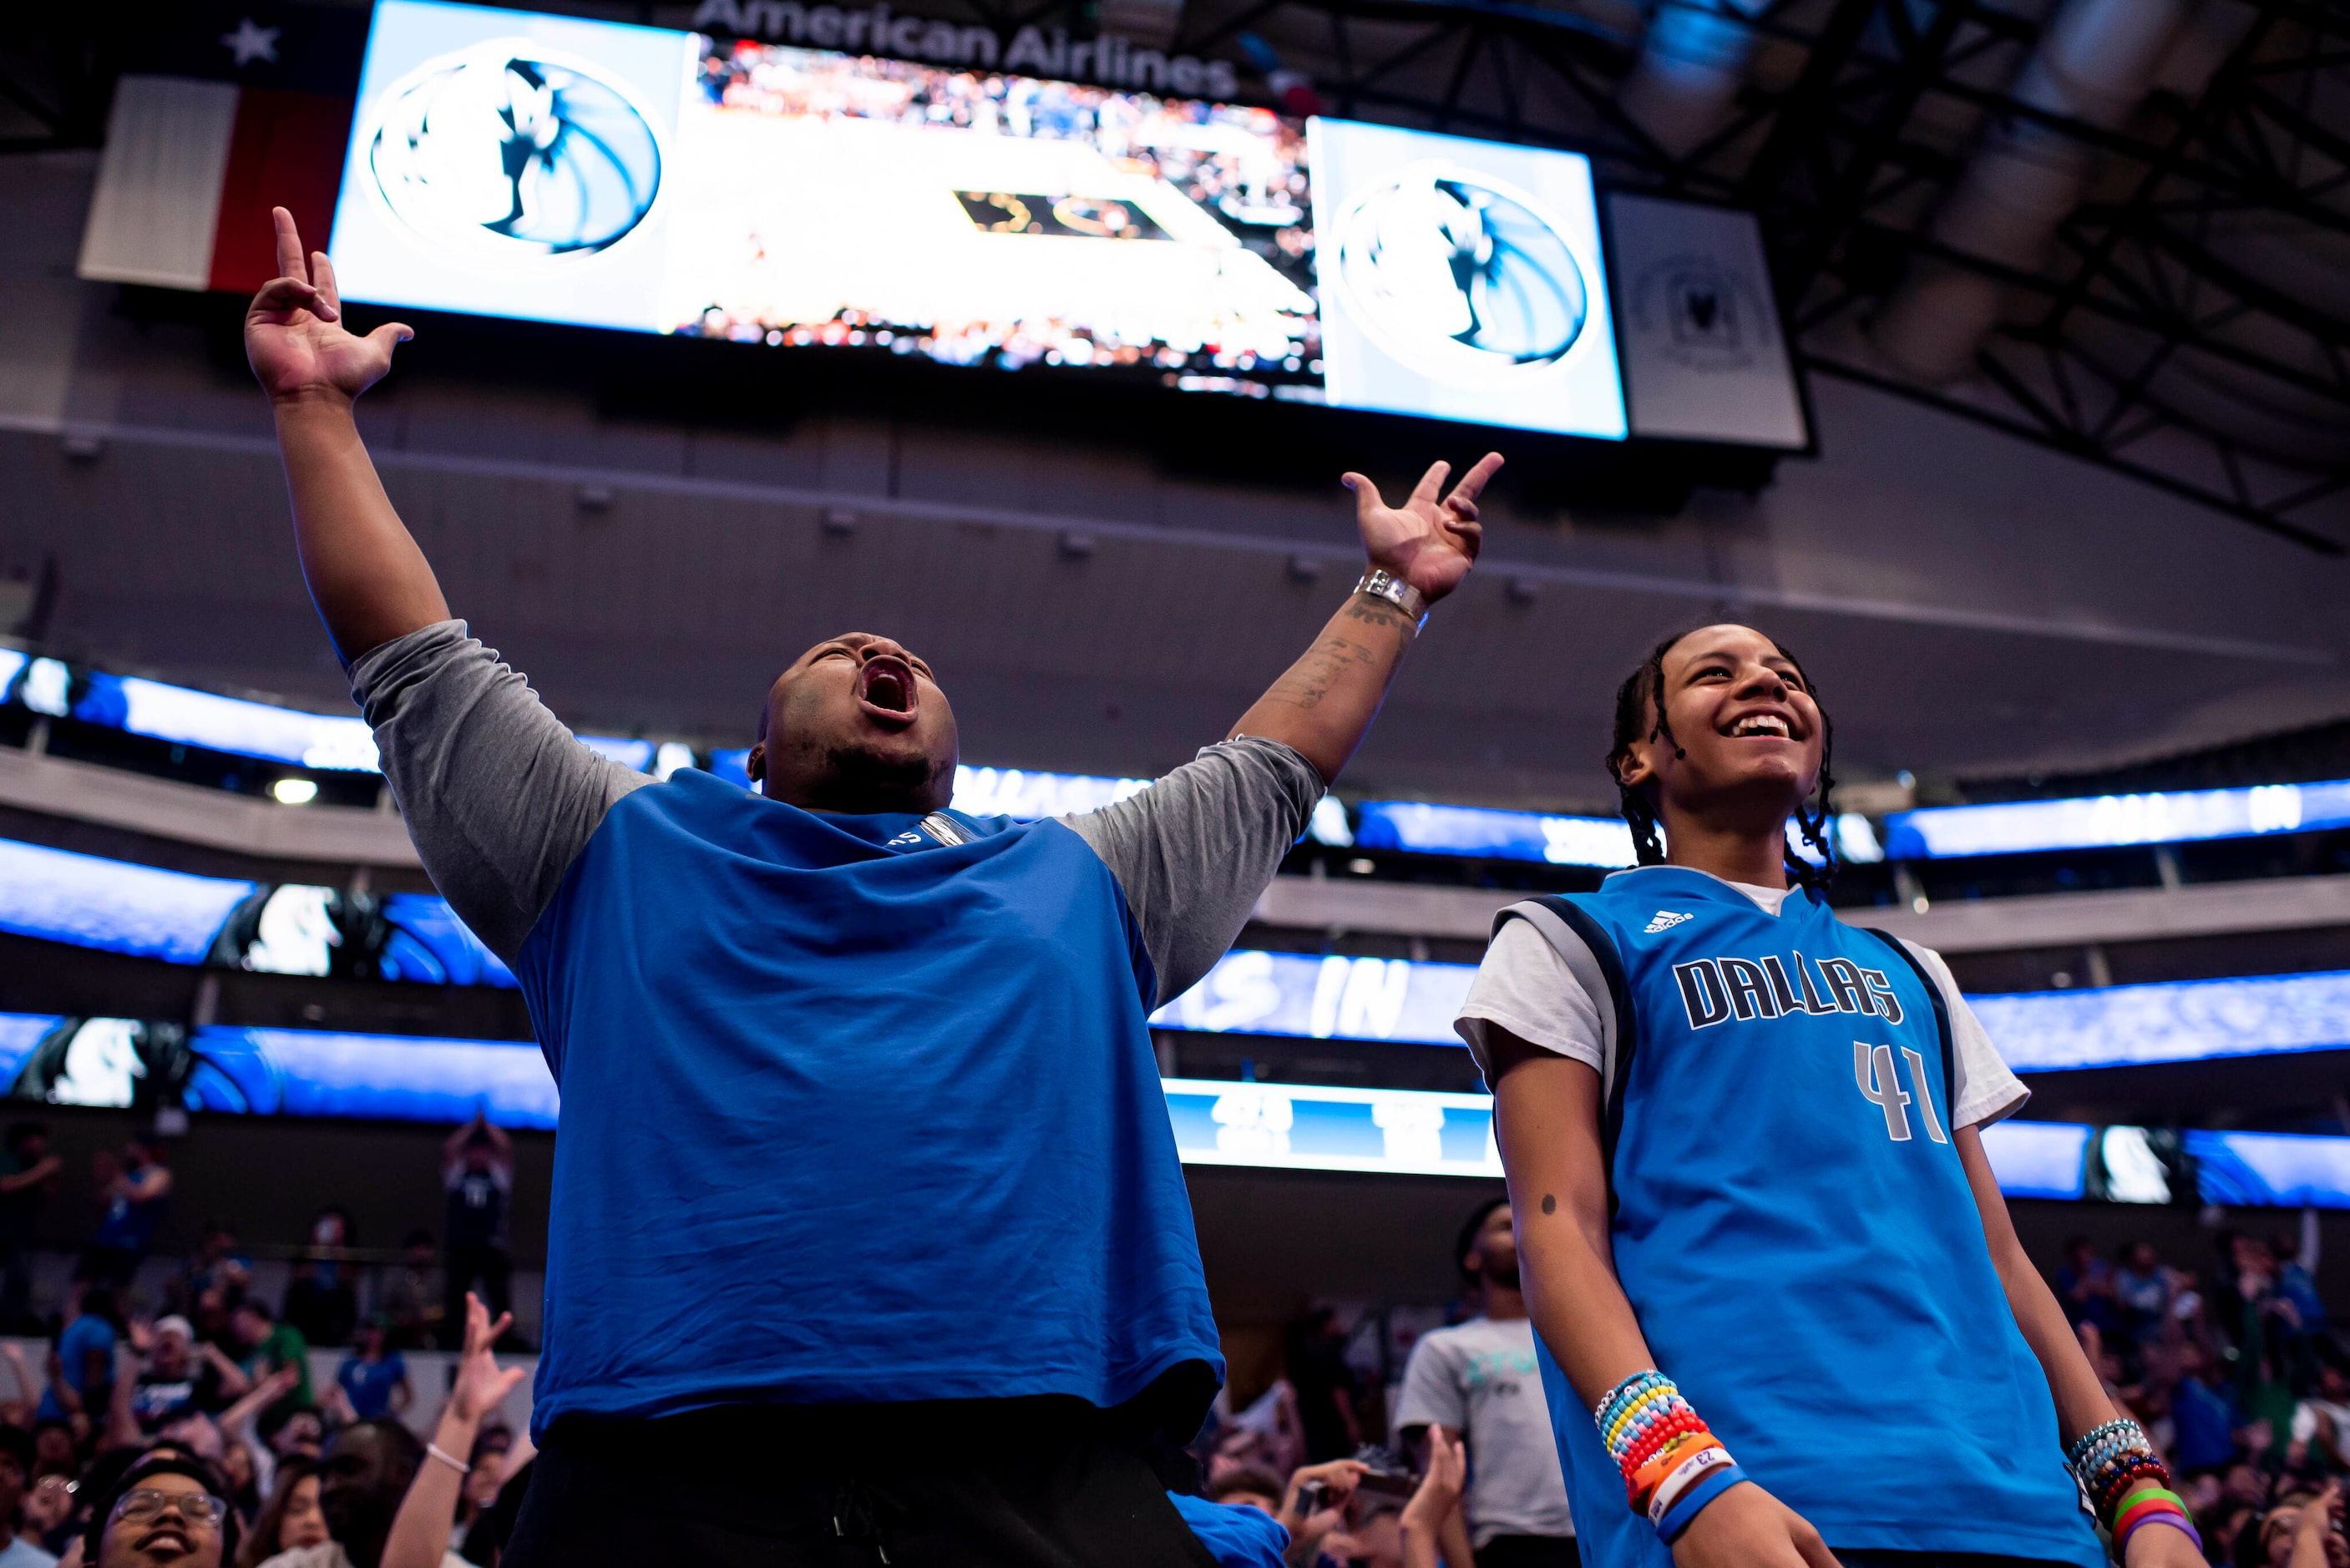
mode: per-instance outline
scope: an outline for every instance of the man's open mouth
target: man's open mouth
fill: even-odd
[[[1733,738],[1767,737],[1785,740],[1794,738],[1791,725],[1785,718],[1776,714],[1758,713],[1744,716],[1725,728],[1722,732]]]
[[[916,715],[919,701],[914,674],[909,663],[892,655],[877,655],[864,662],[858,677],[857,696],[867,708],[900,722],[910,722]]]
[[[169,1544],[183,1554],[192,1554],[193,1549],[192,1541],[183,1526],[173,1524],[164,1524],[149,1532],[135,1542],[135,1550],[141,1552],[151,1552],[160,1545]]]

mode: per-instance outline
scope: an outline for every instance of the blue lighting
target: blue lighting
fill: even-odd
[[[1980,1134],[1987,1158],[2004,1194],[2012,1197],[2077,1200],[2084,1196],[2086,1149],[2093,1129],[2086,1125],[2006,1120],[1981,1127]]]
[[[0,648],[0,701],[5,701],[8,698],[11,687],[16,677],[28,662],[28,656],[15,649]]]
[[[255,882],[195,876],[11,841],[0,841],[0,929],[20,935],[191,965],[200,963],[232,911],[260,888]]]
[[[2185,1152],[2196,1160],[2200,1197],[2207,1204],[2350,1209],[2350,1138],[2258,1133],[2190,1130],[2182,1135]]]
[[[456,915],[445,900],[434,895],[404,893],[387,896],[382,914],[392,929],[377,961],[380,979],[435,984],[485,985],[515,990],[518,983],[510,970]]]
[[[2350,971],[2114,986],[2101,989],[1969,997],[1970,1004],[2011,1066],[2020,1072],[2059,1071],[2350,1047]]]
[[[1354,836],[1355,847],[1430,854],[1469,856],[1614,868],[1635,865],[1630,829],[1620,818],[1555,815],[1413,802],[1367,802],[1358,806]]]
[[[1244,950],[1229,953],[1193,988],[1157,1011],[1149,1021],[1158,1027],[1201,1032],[1395,1041],[1430,1044],[1459,1045],[1452,1023],[1476,971],[1474,966],[1369,958],[1326,957]]]
[[[645,772],[651,766],[656,753],[656,743],[649,740],[583,735],[574,736],[581,745],[634,772]]]
[[[1153,780],[1066,774],[1014,769],[958,766],[951,805],[955,809],[975,816],[1003,815],[1024,821],[1055,816],[1087,815],[1142,792]]]
[[[92,672],[85,678],[83,695],[73,705],[72,717],[80,722],[113,727],[168,742],[324,770],[374,772],[380,766],[373,734],[362,718],[323,715],[222,696],[136,678]]]
[[[2114,795],[1915,810],[1888,816],[1886,855],[1894,859],[1943,858],[2211,840],[2350,826],[2350,780],[2204,791]]]

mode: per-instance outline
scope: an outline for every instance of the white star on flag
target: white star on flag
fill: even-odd
[[[282,32],[281,28],[258,26],[250,16],[241,18],[235,32],[221,35],[219,42],[234,53],[235,65],[242,67],[256,59],[275,64],[278,59],[277,43]]]

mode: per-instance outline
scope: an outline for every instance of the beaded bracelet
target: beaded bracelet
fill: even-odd
[[[1625,1479],[1627,1503],[1635,1512],[1645,1515],[1669,1543],[1712,1498],[1744,1478],[1723,1446],[1669,1378],[1651,1368],[1623,1380],[1594,1408],[1594,1418],[1610,1455]]]

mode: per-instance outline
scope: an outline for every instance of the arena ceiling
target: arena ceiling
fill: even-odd
[[[2137,19],[2110,50],[2037,0],[1099,0],[1121,27],[1158,27],[1170,48],[1254,61],[1244,95],[1308,94],[1327,112],[1586,151],[1608,182],[1758,209],[1825,434],[1822,459],[1788,462],[1759,501],[1709,499],[1670,520],[1502,508],[1475,617],[1415,662],[1361,774],[1375,787],[1523,802],[1593,800],[1608,684],[1646,639],[1694,614],[1765,618],[1837,678],[1847,772],[1975,773],[2106,765],[2350,712],[2341,556],[2350,514],[2350,10],[2306,0],[2074,0],[2071,16]],[[1314,621],[1347,544],[1344,514],[1299,492],[1274,497],[1170,479],[1118,456],[893,435],[887,491],[850,536],[822,533],[827,500],[866,483],[815,449],[885,438],[807,427],[765,459],[672,431],[615,436],[542,388],[516,400],[418,385],[400,393],[404,501],[426,509],[452,590],[580,721],[729,734],[779,635],[818,612],[906,630],[967,670],[975,759],[1122,773],[1161,766],[1214,731]],[[23,444],[5,454],[11,495],[53,497],[57,517],[0,545],[65,556],[69,629],[92,649],[229,683],[319,696],[332,691],[277,534],[275,468],[241,392],[207,385],[189,401],[108,394],[106,418],[223,431],[199,486],[171,494],[169,535],[217,548],[192,572],[102,532],[191,462],[182,446],[118,441],[94,468]],[[25,153],[93,146],[102,134],[114,39],[161,9],[135,0],[106,9],[47,5],[0,40],[0,147]],[[83,323],[77,386],[94,386],[147,350],[60,283],[56,311]],[[1000,26],[1097,24],[1093,7],[941,0],[933,9]],[[609,468],[619,504],[584,514],[564,464]],[[692,4],[548,6],[684,26]],[[484,455],[501,428],[531,460]]]

